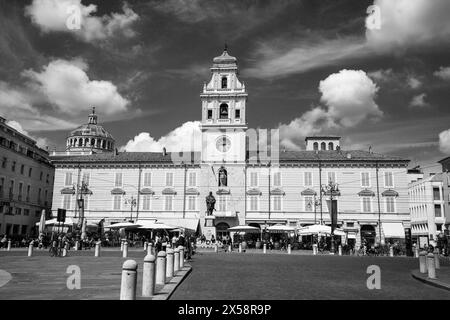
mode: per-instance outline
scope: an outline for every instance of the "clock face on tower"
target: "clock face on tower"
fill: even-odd
[[[229,138],[225,136],[220,136],[216,141],[216,149],[220,152],[224,153],[229,151],[231,147],[231,142]]]

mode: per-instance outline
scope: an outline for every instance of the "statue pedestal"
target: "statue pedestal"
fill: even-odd
[[[215,239],[217,239],[216,230],[216,228],[214,224],[215,216],[211,216],[213,215],[209,216],[205,216],[205,225],[203,229],[204,232],[203,233],[208,241],[210,241],[213,235]]]

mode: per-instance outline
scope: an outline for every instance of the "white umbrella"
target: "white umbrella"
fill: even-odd
[[[267,230],[270,233],[282,233],[293,232],[297,229],[296,228],[292,226],[282,225],[275,225],[268,227]]]
[[[74,220],[73,222],[72,218],[67,218],[66,217],[65,222],[58,222],[56,218],[55,218],[45,221],[45,226],[52,225],[69,226],[75,225],[74,224]],[[38,221],[35,225],[37,226],[41,223],[39,222]]]
[[[317,224],[315,225],[314,225],[303,227],[299,229],[299,233],[300,235],[321,234],[327,234],[331,235],[331,226]],[[345,232],[339,229],[335,229],[334,231],[334,235],[340,236],[344,236]]]
[[[256,233],[260,233],[260,229],[259,228],[246,225],[241,225],[233,227],[232,227],[227,230],[230,232],[239,232]]]
[[[112,224],[108,226],[104,226],[104,228],[119,229],[123,228],[127,229],[136,228],[140,227],[142,225],[138,224],[129,222],[122,222],[120,223]]]
[[[43,234],[44,233],[45,225],[45,210],[42,210],[39,224],[39,235]]]
[[[159,230],[163,229],[167,230],[180,228],[176,226],[172,226],[162,223],[147,223],[139,227],[139,229]]]

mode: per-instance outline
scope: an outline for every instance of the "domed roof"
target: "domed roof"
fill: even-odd
[[[69,137],[76,136],[88,136],[109,138],[113,139],[112,135],[105,130],[101,125],[93,124],[84,124],[75,129],[70,132]]]
[[[214,58],[213,60],[214,64],[235,64],[237,63],[237,59],[234,57],[229,55],[227,51],[227,47],[226,44],[223,52],[222,55],[219,56]]]
[[[92,112],[89,116],[89,123],[87,124],[82,125],[75,129],[70,132],[69,137],[80,136],[106,138],[113,139],[112,135],[106,131],[103,127],[103,126],[97,124],[97,116],[95,113],[95,107],[94,107]]]

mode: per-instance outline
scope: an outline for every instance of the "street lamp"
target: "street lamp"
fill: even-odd
[[[328,184],[329,185],[323,185],[321,188],[321,192],[326,195],[329,194],[330,196],[330,204],[329,208],[331,212],[331,251],[334,255],[335,251],[335,246],[334,231],[335,225],[333,219],[334,212],[333,199],[333,195],[338,195],[340,191],[339,192],[339,188],[338,184],[330,180]],[[337,206],[336,209],[336,222],[337,224]]]
[[[133,217],[132,219],[133,211],[133,207],[136,207],[137,203],[137,200],[133,197],[135,196],[131,196],[131,198],[126,198],[125,200],[125,204],[130,205],[130,222],[133,222]],[[137,220],[137,217],[136,218]]]
[[[314,224],[318,223],[317,222],[316,220],[317,210],[317,206],[318,208],[321,204],[321,203],[320,199],[316,199],[316,193],[314,194],[314,198],[313,202],[311,199],[308,203],[307,206],[309,209],[312,209],[312,206],[314,206]],[[322,223],[322,215],[321,217],[321,225]]]

